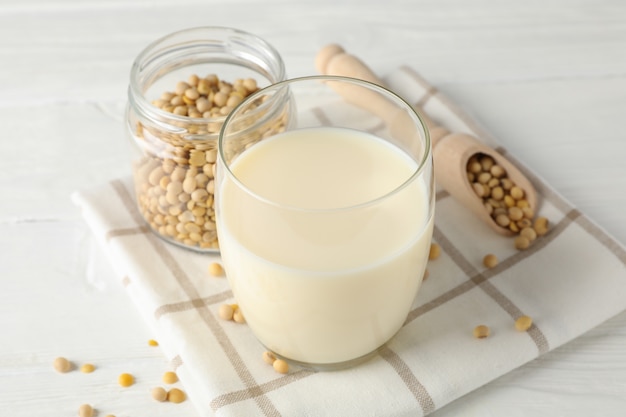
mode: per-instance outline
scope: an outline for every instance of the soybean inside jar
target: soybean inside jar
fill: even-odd
[[[243,98],[268,85],[284,80],[286,76],[282,58],[270,44],[256,36],[236,29],[220,27],[200,27],[175,32],[151,43],[136,58],[131,69],[126,120],[128,134],[135,146],[132,167],[136,201],[140,213],[153,232],[168,241],[198,251],[218,251],[219,247],[215,223],[214,197],[215,189],[214,181],[218,134],[226,116]],[[251,115],[251,125],[268,116],[280,103],[260,100],[256,115]],[[259,140],[262,133],[256,133],[247,140]]]

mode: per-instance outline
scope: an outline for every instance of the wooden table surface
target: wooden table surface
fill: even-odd
[[[129,73],[133,59],[149,42],[176,30],[197,26],[230,26],[257,34],[275,46],[282,55],[290,77],[314,74],[313,58],[320,47],[335,41],[362,58],[381,76],[404,64],[412,67],[470,113],[508,149],[624,245],[626,240],[626,2],[615,0],[535,0],[523,1],[469,0],[301,1],[277,0],[112,0],[0,0],[0,196],[0,264],[2,271],[0,297],[0,414],[15,417],[76,415],[79,404],[93,403],[100,416],[197,416],[191,403],[167,404],[154,402],[148,394],[168,365],[158,349],[147,345],[150,333],[70,199],[71,193],[130,173],[129,144],[122,126]],[[626,313],[621,314],[586,334],[435,412],[433,416],[513,416],[553,417],[624,416],[626,412]],[[54,357],[65,356],[78,364],[95,363],[97,372],[58,374],[51,368]],[[125,390],[117,385],[117,374],[131,371],[137,378],[135,389]]]

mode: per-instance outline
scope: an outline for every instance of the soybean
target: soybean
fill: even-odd
[[[218,311],[218,315],[221,319],[229,321],[233,319],[234,310],[232,306],[228,304],[221,304]]]
[[[95,368],[96,367],[92,364],[90,363],[85,363],[80,367],[80,371],[83,373],[90,373],[94,372]]]
[[[519,236],[515,238],[514,242],[515,248],[519,250],[523,250],[527,249],[530,245],[530,241],[527,237],[523,236]]]
[[[240,308],[235,308],[233,314],[233,321],[235,321],[237,323],[242,324],[246,322],[245,319],[245,318]]]
[[[168,371],[164,373],[162,379],[164,383],[169,384],[173,384],[177,382],[178,380],[177,374],[176,373],[171,371]]]
[[[274,361],[276,361],[276,357],[275,356],[272,352],[268,351],[264,351],[262,355],[264,362],[270,365],[273,365]]]
[[[224,272],[222,265],[216,262],[212,262],[214,263],[209,264],[208,271],[210,275],[216,277],[223,276]]]
[[[515,328],[519,331],[526,331],[531,327],[533,322],[531,317],[524,315],[523,315],[519,317],[518,317],[515,322]]]
[[[544,217],[539,217],[535,220],[534,225],[534,229],[538,236],[542,236],[546,234],[548,230],[548,219]]]
[[[441,253],[441,248],[438,244],[434,243],[431,243],[430,249],[429,252],[429,259],[432,260],[438,259]]]
[[[154,400],[161,402],[163,402],[167,400],[167,392],[164,388],[160,387],[155,387],[151,389],[151,395]]]
[[[70,361],[64,357],[58,357],[53,361],[53,366],[55,370],[61,373],[66,373],[70,371],[72,367],[72,365]]]
[[[134,383],[134,376],[128,373],[123,373],[118,376],[118,382],[120,386],[125,387],[129,387],[133,385]]]
[[[484,325],[479,325],[474,328],[473,333],[474,337],[480,339],[488,337],[490,334],[490,329],[488,326]]]
[[[93,407],[89,404],[83,404],[78,408],[78,413],[79,417],[91,417],[94,415],[94,411]]]
[[[288,373],[289,369],[289,367],[288,363],[284,360],[280,359],[276,359],[273,363],[272,365],[275,371],[279,373],[284,374]]]
[[[186,398],[186,394],[181,390],[177,388],[172,388],[167,394],[167,399],[169,402],[176,403],[182,403]]]
[[[535,230],[531,227],[524,227],[520,232],[520,236],[522,236],[529,240],[530,242],[534,241],[537,237],[537,234]]]
[[[492,254],[487,254],[483,259],[483,263],[487,268],[491,268],[495,267],[498,263],[498,259],[497,259],[496,255]]]

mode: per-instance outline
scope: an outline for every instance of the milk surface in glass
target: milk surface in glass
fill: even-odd
[[[219,188],[217,224],[223,260],[231,287],[252,331],[266,347],[287,358],[311,364],[332,364],[351,360],[372,352],[391,338],[403,324],[421,282],[432,234],[433,214],[429,207],[427,185],[421,176],[407,182],[418,168],[417,163],[393,145],[370,134],[341,128],[310,128],[289,131],[262,141],[239,156],[230,167],[239,184],[226,174]]]

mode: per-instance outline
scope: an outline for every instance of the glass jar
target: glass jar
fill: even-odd
[[[286,76],[282,58],[273,47],[259,37],[236,29],[220,27],[199,27],[176,32],[157,40],[145,48],[134,61],[130,76],[126,122],[128,134],[135,145],[132,167],[136,199],[139,211],[152,231],[169,242],[198,251],[218,251],[219,247],[215,225],[214,184],[218,134],[226,115],[246,96],[265,86],[284,80]],[[260,103],[256,116],[274,106],[276,100]]]

